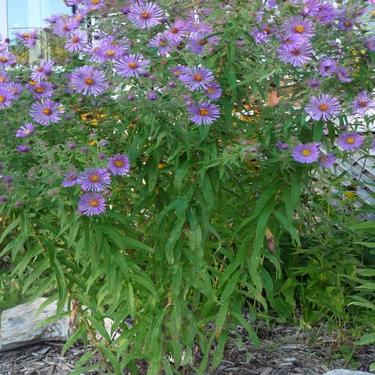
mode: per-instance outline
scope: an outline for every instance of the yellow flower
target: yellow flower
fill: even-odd
[[[96,140],[92,140],[91,142],[90,140],[88,144],[91,146],[96,146],[97,145],[97,141]]]
[[[345,193],[344,191],[344,196],[346,199],[351,200],[355,198],[356,196],[356,192],[352,191],[346,191]]]

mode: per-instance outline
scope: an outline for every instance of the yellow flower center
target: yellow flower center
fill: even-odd
[[[326,112],[329,108],[330,107],[326,104],[324,103],[319,105],[319,109],[324,112]]]
[[[347,137],[345,141],[346,141],[346,143],[351,145],[355,143],[355,138],[351,136],[349,137]]]
[[[136,62],[130,62],[129,64],[128,62],[128,67],[131,69],[136,69],[138,65],[137,64]]]
[[[140,16],[145,20],[150,19],[151,17],[151,16],[150,12],[146,11],[143,11]]]
[[[49,108],[44,108],[42,112],[44,115],[49,116],[52,114],[52,110]]]
[[[92,78],[86,78],[84,81],[86,84],[90,86],[94,84],[95,82],[96,81]]]
[[[160,40],[159,42],[159,46],[164,47],[168,45],[168,42],[165,40]]]
[[[0,62],[4,63],[8,62],[8,58],[4,56],[0,56]]]
[[[76,36],[73,36],[72,38],[72,42],[75,43],[81,42],[80,41],[80,37]]]
[[[6,82],[6,77],[4,76],[0,76],[0,83],[2,83]]]
[[[195,80],[193,81],[200,82],[203,80],[203,76],[201,74],[197,73],[198,74],[195,74],[193,78]]]
[[[177,29],[179,28],[173,27],[175,28],[171,28],[170,31],[172,34],[177,34],[179,30]]]
[[[296,25],[294,30],[296,31],[294,32],[301,34],[305,31],[305,27],[302,25]]]
[[[349,27],[353,25],[352,24],[350,21],[344,21],[344,23],[345,27]]]
[[[92,174],[89,178],[90,181],[93,182],[98,182],[100,180],[99,175],[95,174],[93,176]]]
[[[28,83],[32,86],[38,85],[37,84],[37,82],[33,80],[30,80]]]
[[[39,94],[41,94],[47,90],[43,87],[39,86],[37,88],[36,86],[34,91]]]
[[[307,149],[303,149],[302,151],[302,155],[305,156],[310,156],[312,152],[310,151],[312,150]]]
[[[0,95],[0,103],[4,103],[6,99],[6,97],[2,95]]]
[[[91,3],[94,5],[96,5],[100,3],[100,0],[91,0]]]
[[[199,109],[199,114],[202,116],[206,116],[210,113],[209,112],[208,108],[205,108],[203,107]]]
[[[105,55],[108,57],[112,57],[116,55],[116,51],[112,49],[107,50],[105,51]]]
[[[99,201],[96,199],[91,199],[89,202],[89,204],[90,206],[95,208],[99,206]]]
[[[214,88],[212,87],[208,87],[206,90],[206,92],[210,94],[214,93]]]
[[[116,167],[120,167],[119,168],[124,166],[124,162],[121,160],[116,160],[114,163]]]
[[[365,100],[360,100],[358,104],[359,104],[359,106],[363,108],[367,106],[367,101]]]
[[[37,93],[43,93],[45,92],[45,88],[40,86],[36,86],[38,87],[35,87],[34,91]]]

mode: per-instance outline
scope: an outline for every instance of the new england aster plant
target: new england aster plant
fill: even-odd
[[[69,297],[90,308],[92,314],[80,307],[81,324],[77,340],[102,324],[104,317],[111,318],[120,338],[115,340],[106,334],[97,346],[115,374],[126,368],[133,370],[140,359],[147,361],[149,374],[189,366],[201,373],[208,366],[207,357],[214,342],[218,343],[211,368],[217,366],[231,323],[243,324],[256,344],[259,340],[240,312],[246,307],[252,314],[269,309],[263,290],[278,275],[279,261],[278,237],[285,231],[296,245],[300,243],[294,223],[294,211],[300,209],[299,197],[317,174],[330,175],[339,161],[355,151],[367,156],[375,146],[371,133],[375,108],[373,71],[374,37],[367,23],[374,13],[369,1],[327,2],[323,0],[198,2],[166,1],[65,0],[76,12],[48,17],[45,31],[67,51],[68,60],[43,59],[21,67],[9,40],[0,40],[1,194],[1,213],[14,221],[7,234],[22,233],[21,237],[4,236],[16,265],[27,253],[34,267],[21,266],[26,288],[41,294],[56,294],[62,306]],[[25,50],[35,48],[41,36],[34,32],[15,35]],[[196,362],[192,352],[202,351],[202,362]],[[215,330],[205,329],[213,321]],[[267,246],[271,232],[273,246]]]

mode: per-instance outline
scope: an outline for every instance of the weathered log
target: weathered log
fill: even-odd
[[[45,324],[46,320],[56,315],[57,303],[54,302],[45,307],[41,312],[39,312],[41,305],[47,300],[44,298],[38,298],[34,302],[22,304],[10,309],[3,311],[1,315],[0,326],[0,352],[5,351],[40,342],[55,341],[67,341],[69,334],[69,317],[65,317],[51,324]]]

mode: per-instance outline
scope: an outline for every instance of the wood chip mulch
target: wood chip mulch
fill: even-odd
[[[297,327],[283,326],[278,326],[271,329],[257,329],[262,343],[261,348],[255,348],[241,329],[239,329],[239,334],[233,334],[232,339],[225,349],[225,357],[218,369],[206,374],[225,375],[321,375],[332,369],[339,368],[350,368],[364,371],[368,371],[371,363],[375,361],[375,347],[353,347],[353,353],[350,359],[344,359],[338,348],[338,339],[336,335],[325,333],[320,330],[300,331]],[[72,372],[75,363],[85,352],[85,348],[79,345],[71,349],[65,356],[61,356],[62,344],[41,344],[0,354],[0,375],[66,375]],[[184,374],[195,375],[190,370]]]

